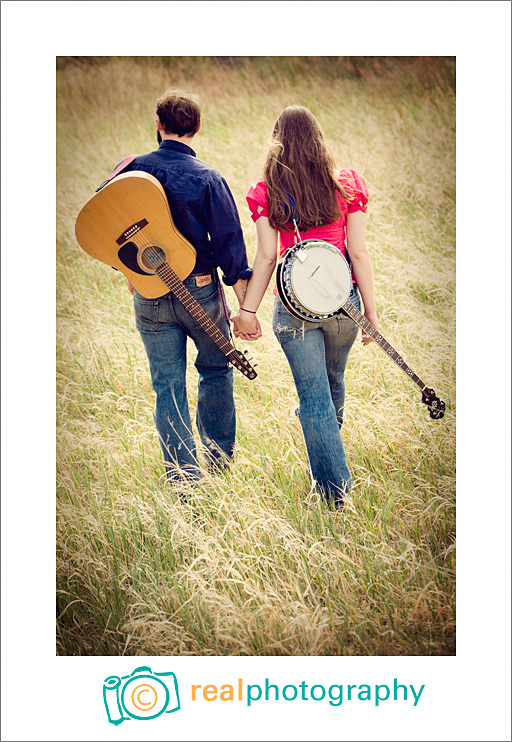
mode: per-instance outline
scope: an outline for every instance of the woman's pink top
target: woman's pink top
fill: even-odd
[[[368,192],[365,181],[359,174],[352,170],[341,170],[338,179],[348,197],[348,202],[338,192],[338,201],[341,211],[341,217],[336,222],[304,231],[300,231],[300,235],[303,240],[315,238],[323,240],[339,248],[344,256],[347,257],[345,244],[346,234],[345,227],[348,213],[360,211],[367,212]],[[261,216],[268,217],[268,198],[266,184],[261,178],[250,187],[246,198],[254,223]],[[279,231],[280,256],[295,243],[295,233],[293,229],[289,231]],[[278,291],[274,289],[274,295]]]

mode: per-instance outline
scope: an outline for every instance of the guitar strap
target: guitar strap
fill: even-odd
[[[140,155],[132,155],[134,156],[129,156],[125,158],[118,164],[114,170],[110,175],[95,191],[96,192],[100,191],[106,185],[115,177],[121,172],[132,162]]]
[[[236,348],[231,326],[230,317],[228,309],[224,290],[222,282],[218,274],[218,269],[215,269],[215,277],[217,281],[226,319],[228,327],[229,335],[232,345]]]

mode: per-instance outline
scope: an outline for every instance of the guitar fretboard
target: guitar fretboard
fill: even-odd
[[[197,301],[186,288],[168,263],[164,263],[155,270],[158,275],[177,297],[187,310],[208,333],[223,353],[227,356],[235,350],[234,346],[230,342],[215,324]]]
[[[161,263],[154,271],[175,295],[185,308],[207,333],[226,356],[233,366],[250,379],[256,378],[256,372],[244,355],[234,347],[180,280],[168,263]]]
[[[351,302],[348,299],[343,306],[344,311],[369,335],[404,372],[422,391],[426,386],[424,382],[420,379],[397,352]]]

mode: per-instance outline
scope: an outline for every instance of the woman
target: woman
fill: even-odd
[[[258,244],[251,277],[242,305],[233,320],[236,336],[249,340],[257,339],[262,333],[256,314],[275,268],[278,239],[281,256],[295,243],[292,215],[298,213],[298,227],[302,240],[317,238],[335,245],[352,264],[353,286],[350,301],[360,310],[360,294],[364,304],[364,316],[378,329],[371,262],[365,240],[365,225],[368,196],[365,181],[354,171],[336,169],[317,120],[309,110],[300,106],[290,106],[281,113],[275,125],[264,167],[263,178],[249,188],[247,200],[257,230]],[[340,433],[343,417],[345,391],[344,373],[349,353],[357,335],[358,328],[354,321],[344,314],[322,322],[302,322],[287,311],[274,289],[273,329],[290,365],[300,401],[298,413],[305,439],[312,475],[327,501],[340,508],[352,482]],[[371,338],[363,333],[362,344],[371,343]]]

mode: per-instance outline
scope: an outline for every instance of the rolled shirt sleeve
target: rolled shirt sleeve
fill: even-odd
[[[230,190],[224,178],[220,175],[209,184],[204,193],[203,211],[210,238],[210,249],[217,263],[223,272],[222,279],[226,285],[232,286],[239,280],[249,279],[253,273],[248,264],[246,248],[237,208]]]

